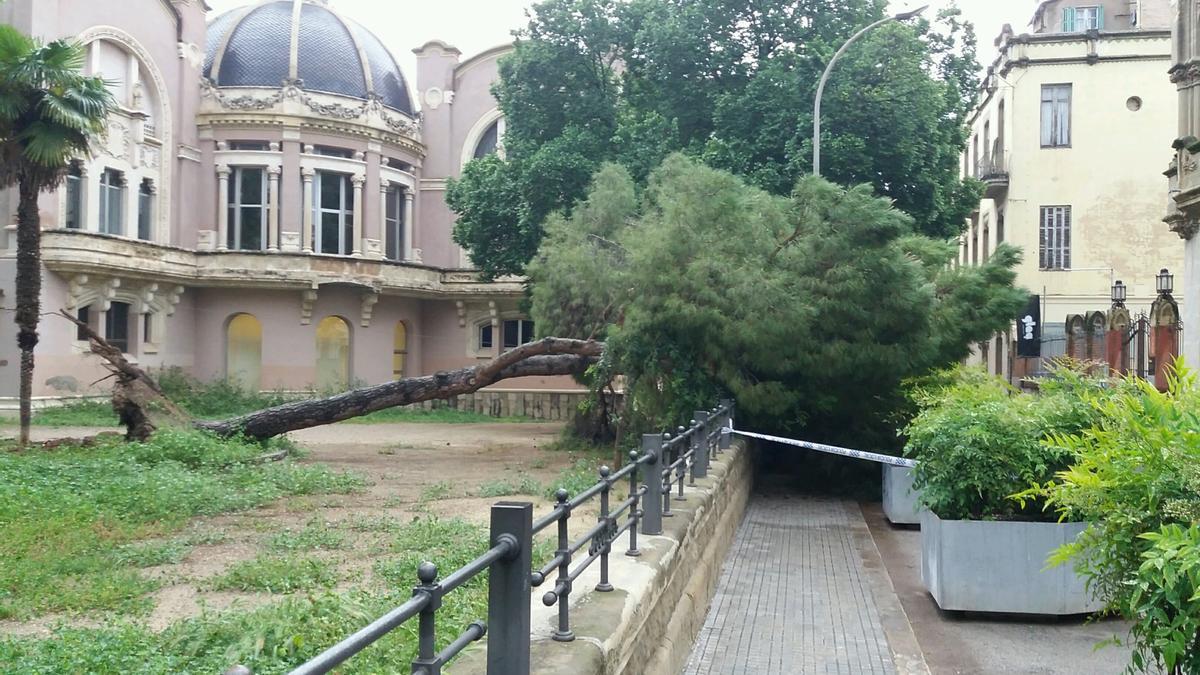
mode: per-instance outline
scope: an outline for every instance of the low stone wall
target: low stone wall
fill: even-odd
[[[441,399],[414,404],[408,407],[425,410],[447,408],[497,417],[525,417],[538,420],[563,421],[573,419],[581,404],[589,398],[588,391],[490,390],[483,390],[474,393],[443,400]]]
[[[685,489],[686,501],[672,501],[672,517],[664,519],[663,535],[640,537],[641,557],[625,557],[623,539],[610,558],[610,579],[616,589],[603,593],[592,590],[598,581],[598,563],[594,565],[575,582],[576,592],[571,595],[571,623],[577,639],[567,644],[550,640],[558,609],[544,607],[540,599],[544,589],[534,591],[532,599],[532,674],[537,675],[677,675],[687,663],[695,637],[702,626],[726,556],[744,514],[752,485],[752,450],[743,440],[735,440],[732,448],[724,452],[710,467],[710,476]],[[454,675],[479,675],[485,673],[485,651],[478,647],[452,663],[448,671]]]

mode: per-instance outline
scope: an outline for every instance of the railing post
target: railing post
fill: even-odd
[[[687,452],[681,442],[676,442],[675,446],[676,450],[676,459],[683,458],[676,470],[676,478],[678,485],[678,492],[677,501],[687,501],[684,495],[685,485],[685,477],[688,471],[689,462],[686,456]],[[687,429],[681,425],[678,429],[678,435],[683,437]],[[690,444],[691,439],[687,439]],[[694,424],[694,419],[691,424]]]
[[[649,463],[645,482],[647,489],[644,501],[645,508],[642,523],[642,530],[644,534],[655,535],[662,534],[663,528],[663,479],[662,475],[665,466],[662,435],[656,434],[644,434],[642,442],[642,448],[643,452],[652,454],[654,461]]]
[[[600,579],[594,590],[600,592],[610,592],[614,589],[609,580],[609,555],[611,548],[610,536],[608,530],[610,526],[609,522],[610,516],[610,497],[611,485],[609,478],[611,471],[607,465],[600,467],[599,475],[603,485],[600,495],[600,508],[598,520],[605,523],[605,530],[600,534],[604,539],[603,547],[600,553]]]
[[[570,564],[571,560],[569,532],[569,519],[571,511],[569,503],[569,493],[561,488],[556,492],[557,508],[561,513],[557,523],[558,545],[556,554],[560,559],[555,590],[558,596],[558,627],[552,634],[552,640],[562,642],[574,641],[575,636],[570,627],[569,598],[572,588],[570,577]]]
[[[699,431],[695,432],[692,439],[693,455],[693,469],[692,474],[693,480],[697,478],[706,478],[708,474],[710,445],[710,413],[706,411],[697,411],[693,414],[700,425]]]
[[[418,569],[418,578],[421,583],[414,588],[413,595],[425,594],[429,596],[429,601],[421,611],[418,617],[418,657],[412,662],[411,671],[413,675],[441,675],[441,663],[436,650],[435,618],[437,609],[441,607],[442,591],[440,584],[436,583],[438,572],[437,566],[430,562],[423,562]]]
[[[630,476],[630,495],[631,503],[630,510],[631,524],[629,530],[629,545],[625,555],[632,557],[640,556],[640,551],[638,547],[638,533],[639,525],[642,515],[639,511],[640,497],[639,471],[640,467],[638,461],[642,455],[636,450],[631,450],[629,454],[630,461],[634,464]]]
[[[494,545],[504,541],[511,541],[510,554],[492,564],[489,571],[488,608],[488,623],[490,634],[487,647],[487,675],[528,675],[530,671],[530,642],[531,612],[529,599],[531,588],[530,577],[532,545],[532,520],[533,508],[532,503],[499,502],[491,508],[491,540]]]
[[[732,400],[728,399],[722,399],[719,404],[725,411],[723,415],[722,428],[727,429],[732,429],[734,420],[734,404]],[[722,450],[731,448],[732,433],[722,433],[719,448]]]

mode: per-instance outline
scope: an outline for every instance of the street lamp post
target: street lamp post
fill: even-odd
[[[867,26],[856,33],[839,48],[827,65],[819,82],[816,94],[814,107],[813,154],[813,175],[821,176],[820,158],[821,106],[824,89],[833,67],[848,47],[866,33],[879,26],[894,21],[904,21],[915,17],[923,12],[928,5],[910,11],[897,14],[877,21]]]

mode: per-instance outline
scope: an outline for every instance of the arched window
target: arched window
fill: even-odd
[[[407,329],[404,322],[397,322],[394,330],[393,351],[393,375],[394,379],[402,379],[405,375],[407,352]]]
[[[228,380],[251,392],[260,391],[261,383],[262,328],[257,318],[250,314],[243,313],[233,316],[227,327],[227,341],[226,376]]]
[[[497,152],[498,147],[501,134],[501,125],[502,119],[498,119],[491,124],[484,132],[477,143],[473,152],[473,157],[477,159]]]
[[[320,391],[341,390],[348,388],[350,377],[350,326],[343,318],[335,316],[328,316],[321,320],[317,327],[316,336],[317,357],[316,362],[316,386]]]

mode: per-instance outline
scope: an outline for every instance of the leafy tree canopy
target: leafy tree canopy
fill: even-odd
[[[857,29],[884,16],[886,0],[773,0],[751,3],[740,0],[546,0],[534,6],[528,26],[518,33],[514,52],[503,59],[494,92],[507,119],[503,159],[476,160],[450,188],[447,199],[460,218],[454,235],[488,276],[521,272],[540,242],[547,217],[556,210],[569,209],[584,196],[589,178],[605,160],[625,165],[639,186],[667,155],[680,151],[743,177],[772,194],[786,195],[810,168],[813,96],[821,73],[832,54]],[[941,12],[936,20],[884,25],[853,46],[837,65],[823,101],[823,164],[825,177],[843,185],[866,183],[913,217],[917,232],[939,238],[955,236],[979,195],[977,183],[959,178],[958,159],[968,137],[965,125],[977,79],[973,29],[953,9]]]
[[[790,196],[778,196],[681,154],[673,154],[651,174],[640,196],[632,172],[616,164],[603,165],[584,200],[567,216],[555,213],[546,222],[547,235],[529,268],[533,314],[539,331],[550,336],[604,338],[608,346],[597,379],[623,373],[636,410],[645,417],[675,416],[706,405],[718,391],[733,393],[742,412],[755,422],[784,432],[804,427],[808,436],[887,444],[896,435],[884,418],[899,405],[901,381],[966,357],[969,345],[1006,328],[1028,296],[1013,285],[1020,252],[1008,245],[999,246],[988,262],[976,267],[951,267],[955,246],[916,233],[914,220],[864,185],[845,189],[813,176],[801,178]]]

